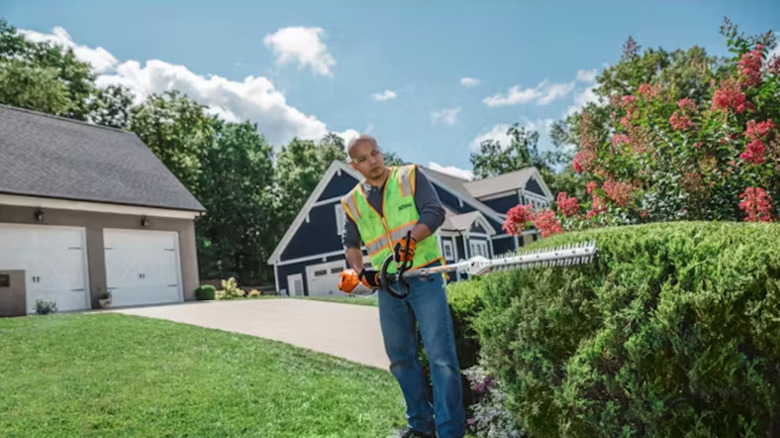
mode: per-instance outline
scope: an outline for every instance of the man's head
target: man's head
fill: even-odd
[[[381,180],[384,177],[386,169],[384,165],[383,156],[375,139],[369,135],[361,134],[350,141],[347,148],[347,151],[350,158],[352,167],[361,173],[369,182]]]

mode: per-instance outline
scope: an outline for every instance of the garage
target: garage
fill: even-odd
[[[107,288],[111,293],[112,305],[117,307],[172,303],[183,301],[179,257],[178,234],[174,232],[138,230],[104,229],[104,239]]]
[[[347,295],[338,289],[339,276],[344,267],[345,261],[337,261],[307,266],[306,269],[307,282],[310,296],[320,296]]]
[[[26,312],[34,315],[36,300],[42,300],[55,303],[58,311],[76,311],[90,308],[86,251],[86,236],[84,227],[69,227],[0,223],[0,271],[24,270]]]

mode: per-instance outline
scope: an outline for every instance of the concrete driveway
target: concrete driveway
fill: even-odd
[[[279,341],[387,370],[389,366],[382,339],[377,307],[360,305],[297,299],[274,298],[266,299],[227,301],[189,302],[181,304],[111,310],[120,313],[165,319],[184,323],[256,336]]]

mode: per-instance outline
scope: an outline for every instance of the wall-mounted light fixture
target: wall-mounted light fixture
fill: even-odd
[[[142,227],[148,227],[150,223],[149,219],[145,216],[141,219],[140,225],[141,224]]]
[[[34,216],[37,222],[43,222],[44,218],[44,213],[39,207],[34,213]]]

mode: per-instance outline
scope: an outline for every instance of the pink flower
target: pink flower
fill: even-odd
[[[656,92],[649,84],[645,83],[644,83],[640,85],[638,89],[638,93],[648,99],[652,98],[655,96]]]
[[[712,100],[712,109],[731,109],[738,113],[744,112],[746,108],[746,99],[744,94],[742,93],[737,84],[732,81],[727,81],[726,83],[722,84],[720,88],[715,91]]]
[[[615,180],[609,180],[604,182],[602,187],[606,193],[608,198],[614,202],[615,202],[623,207],[625,207],[629,200],[634,187],[630,183],[614,181]]]
[[[567,192],[560,192],[557,197],[556,202],[559,210],[563,216],[568,217],[576,215],[579,211],[580,207],[578,201],[576,197],[568,197]]]
[[[761,71],[760,73],[762,58],[762,46],[760,45],[754,50],[743,54],[738,64],[738,70],[740,78],[740,82],[744,84],[748,87],[755,87],[761,84]]]
[[[763,143],[759,138],[750,142],[747,146],[745,151],[740,154],[740,158],[745,161],[754,164],[760,164],[764,163],[765,159],[765,147]]]
[[[619,133],[614,135],[611,139],[611,140],[612,145],[617,145],[626,144],[630,143],[630,138],[625,134]]]
[[[738,207],[748,214],[744,221],[755,222],[760,221],[767,222],[771,222],[772,198],[764,189],[756,187],[749,187],[738,197],[742,200]]]
[[[595,155],[592,151],[588,150],[582,150],[573,158],[573,167],[576,172],[580,173],[591,170],[592,164],[595,159]]]
[[[747,124],[745,134],[746,137],[753,140],[761,138],[765,138],[767,134],[775,128],[775,126],[770,118],[766,121],[758,123],[754,120],[747,121]]]
[[[625,95],[627,96],[623,96],[621,100],[622,102],[623,107],[632,107],[636,100],[636,97],[632,95]]]
[[[593,202],[590,210],[588,211],[587,216],[589,219],[598,215],[602,213],[606,212],[606,206],[602,202],[601,198],[597,195],[593,195],[592,198]]]
[[[518,234],[527,228],[527,225],[531,220],[533,216],[533,210],[531,205],[516,205],[507,212],[507,217],[503,226],[501,228],[511,234]]]
[[[595,182],[591,181],[586,184],[587,193],[590,194],[598,187],[598,184]]]
[[[688,129],[693,126],[693,123],[688,116],[679,116],[677,111],[675,111],[670,118],[669,121],[675,131],[684,130]]]
[[[678,102],[678,108],[684,112],[694,112],[696,108],[695,104],[690,98],[686,97],[687,98],[680,99]]]
[[[535,214],[533,218],[533,223],[536,228],[541,231],[542,237],[548,237],[555,234],[564,232],[560,222],[553,211],[549,209],[544,210]]]

